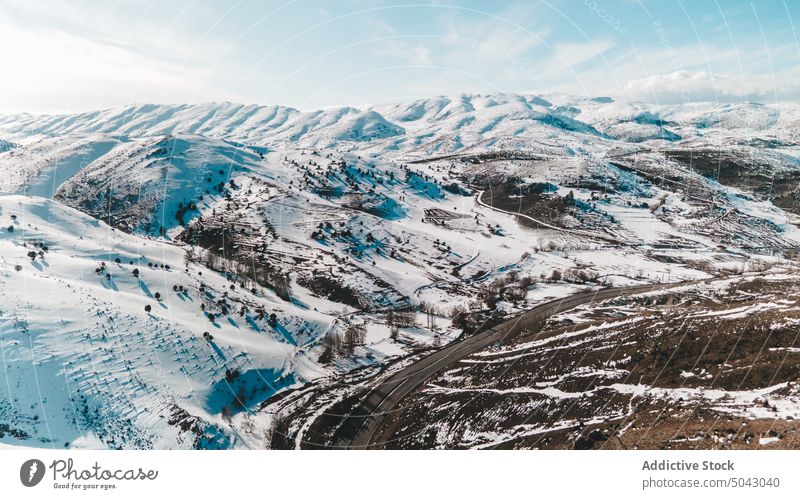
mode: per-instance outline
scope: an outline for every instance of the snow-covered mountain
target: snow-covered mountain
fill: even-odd
[[[54,116],[0,116],[0,343],[6,383],[0,382],[0,443],[33,446],[238,448],[271,446],[274,428],[289,427],[299,443],[310,424],[343,394],[335,388],[344,377],[356,385],[398,358],[423,352],[527,309],[545,299],[605,286],[769,271],[788,267],[799,246],[800,106],[793,104],[694,104],[662,106],[558,95],[499,94],[444,96],[359,109],[348,106],[307,112],[285,107],[218,103],[199,105],[139,105],[82,114]]]
[[[648,140],[675,140],[728,132],[771,134],[785,138],[797,137],[800,115],[795,104],[787,103],[767,105],[753,103],[690,103],[682,105],[655,105],[640,103],[619,103],[607,98],[589,99],[557,95],[546,97],[501,93],[488,95],[468,94],[421,99],[408,103],[383,104],[364,109],[345,107],[311,111],[301,111],[288,107],[213,103],[198,105],[136,105],[80,114],[41,116],[27,114],[0,116],[0,134],[7,140],[28,140],[32,137],[52,137],[70,135],[106,134],[127,137],[141,137],[174,134],[192,134],[259,145],[292,143],[323,148],[341,142],[365,142],[385,139],[388,145],[410,149],[426,144],[429,149],[455,151],[474,146],[527,148],[525,140],[565,132],[637,142]]]
[[[252,142],[268,140],[272,142],[301,142],[326,146],[341,140],[364,141],[400,135],[404,132],[401,127],[388,122],[377,112],[346,107],[310,112],[301,112],[289,107],[242,105],[227,103],[212,103],[200,105],[140,105],[82,114],[55,116],[7,116],[2,118],[3,133],[9,137],[54,136],[97,133],[129,137],[143,137],[176,134],[193,134],[216,138]]]

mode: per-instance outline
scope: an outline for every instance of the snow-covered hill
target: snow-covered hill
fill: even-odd
[[[38,446],[180,447],[233,445],[234,437],[224,430],[223,414],[233,414],[262,401],[283,386],[319,375],[316,366],[296,347],[328,326],[326,315],[284,302],[267,291],[240,289],[224,275],[187,262],[185,249],[163,242],[145,240],[117,231],[91,217],[46,199],[4,195],[0,200],[2,270],[0,276],[0,334],[4,374],[0,399],[1,420],[16,431],[20,443]],[[280,315],[275,327],[256,315],[259,309]],[[232,381],[243,390],[241,404],[233,403],[238,393],[228,391],[226,379]],[[219,314],[221,308],[231,309],[229,318]],[[289,334],[281,324],[293,328]],[[207,330],[214,338],[203,338]]]
[[[34,196],[52,198],[59,186],[86,167],[96,159],[108,153],[123,141],[106,135],[90,134],[85,136],[61,136],[37,139],[9,150],[0,156],[0,168],[3,172],[0,182],[0,192],[24,193]]]
[[[173,227],[182,223],[198,210],[196,203],[207,204],[220,196],[223,188],[235,179],[238,174],[250,170],[258,161],[258,152],[240,145],[203,137],[178,135],[173,136],[133,139],[91,162],[59,185],[54,197],[58,200],[129,231],[137,231],[155,235],[164,234]]]
[[[53,116],[5,116],[0,119],[0,128],[4,137],[51,137],[69,134],[106,134],[130,137],[144,137],[177,134],[193,134],[216,138],[252,142],[276,142],[287,141],[326,146],[340,140],[365,141],[403,134],[402,128],[387,121],[375,111],[364,111],[349,107],[336,108],[310,112],[304,112],[281,106],[261,106],[224,103],[213,103],[200,105],[140,105],[82,114]]]

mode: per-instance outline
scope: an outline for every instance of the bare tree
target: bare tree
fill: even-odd
[[[432,331],[437,328],[435,319],[436,317],[436,313],[435,306],[431,304],[427,303],[422,303],[421,306],[422,310],[425,314],[426,320],[426,325],[427,329]]]
[[[397,342],[399,335],[399,327],[396,323],[395,318],[395,311],[390,309],[386,315],[386,322],[390,329],[390,340]]]
[[[398,327],[416,327],[416,319],[414,313],[410,311],[395,311],[393,317],[393,323]]]
[[[365,345],[366,335],[366,326],[363,324],[355,324],[349,326],[345,331],[342,347],[345,353],[352,356],[356,347]]]
[[[326,364],[332,361],[334,357],[340,354],[342,350],[342,340],[340,334],[335,331],[331,331],[322,339],[323,351],[318,360],[321,363]]]

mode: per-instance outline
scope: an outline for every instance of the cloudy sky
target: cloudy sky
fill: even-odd
[[[149,0],[63,1],[0,0],[0,64],[0,112],[55,113],[98,109],[133,103],[162,103],[222,101],[288,105],[304,109],[346,104],[359,105],[443,94],[504,91],[546,93],[557,92],[664,103],[704,100],[800,100],[800,2],[793,0],[549,0],[505,1],[261,0],[255,1]]]

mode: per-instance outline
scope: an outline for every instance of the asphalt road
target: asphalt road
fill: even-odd
[[[534,331],[551,316],[583,304],[629,294],[633,294],[683,285],[688,283],[672,283],[650,284],[638,286],[600,289],[546,302],[503,323],[469,337],[457,340],[409,365],[378,383],[368,394],[344,419],[334,438],[334,448],[369,449],[381,449],[391,434],[391,417],[403,399],[438,373],[470,355],[525,331]]]

